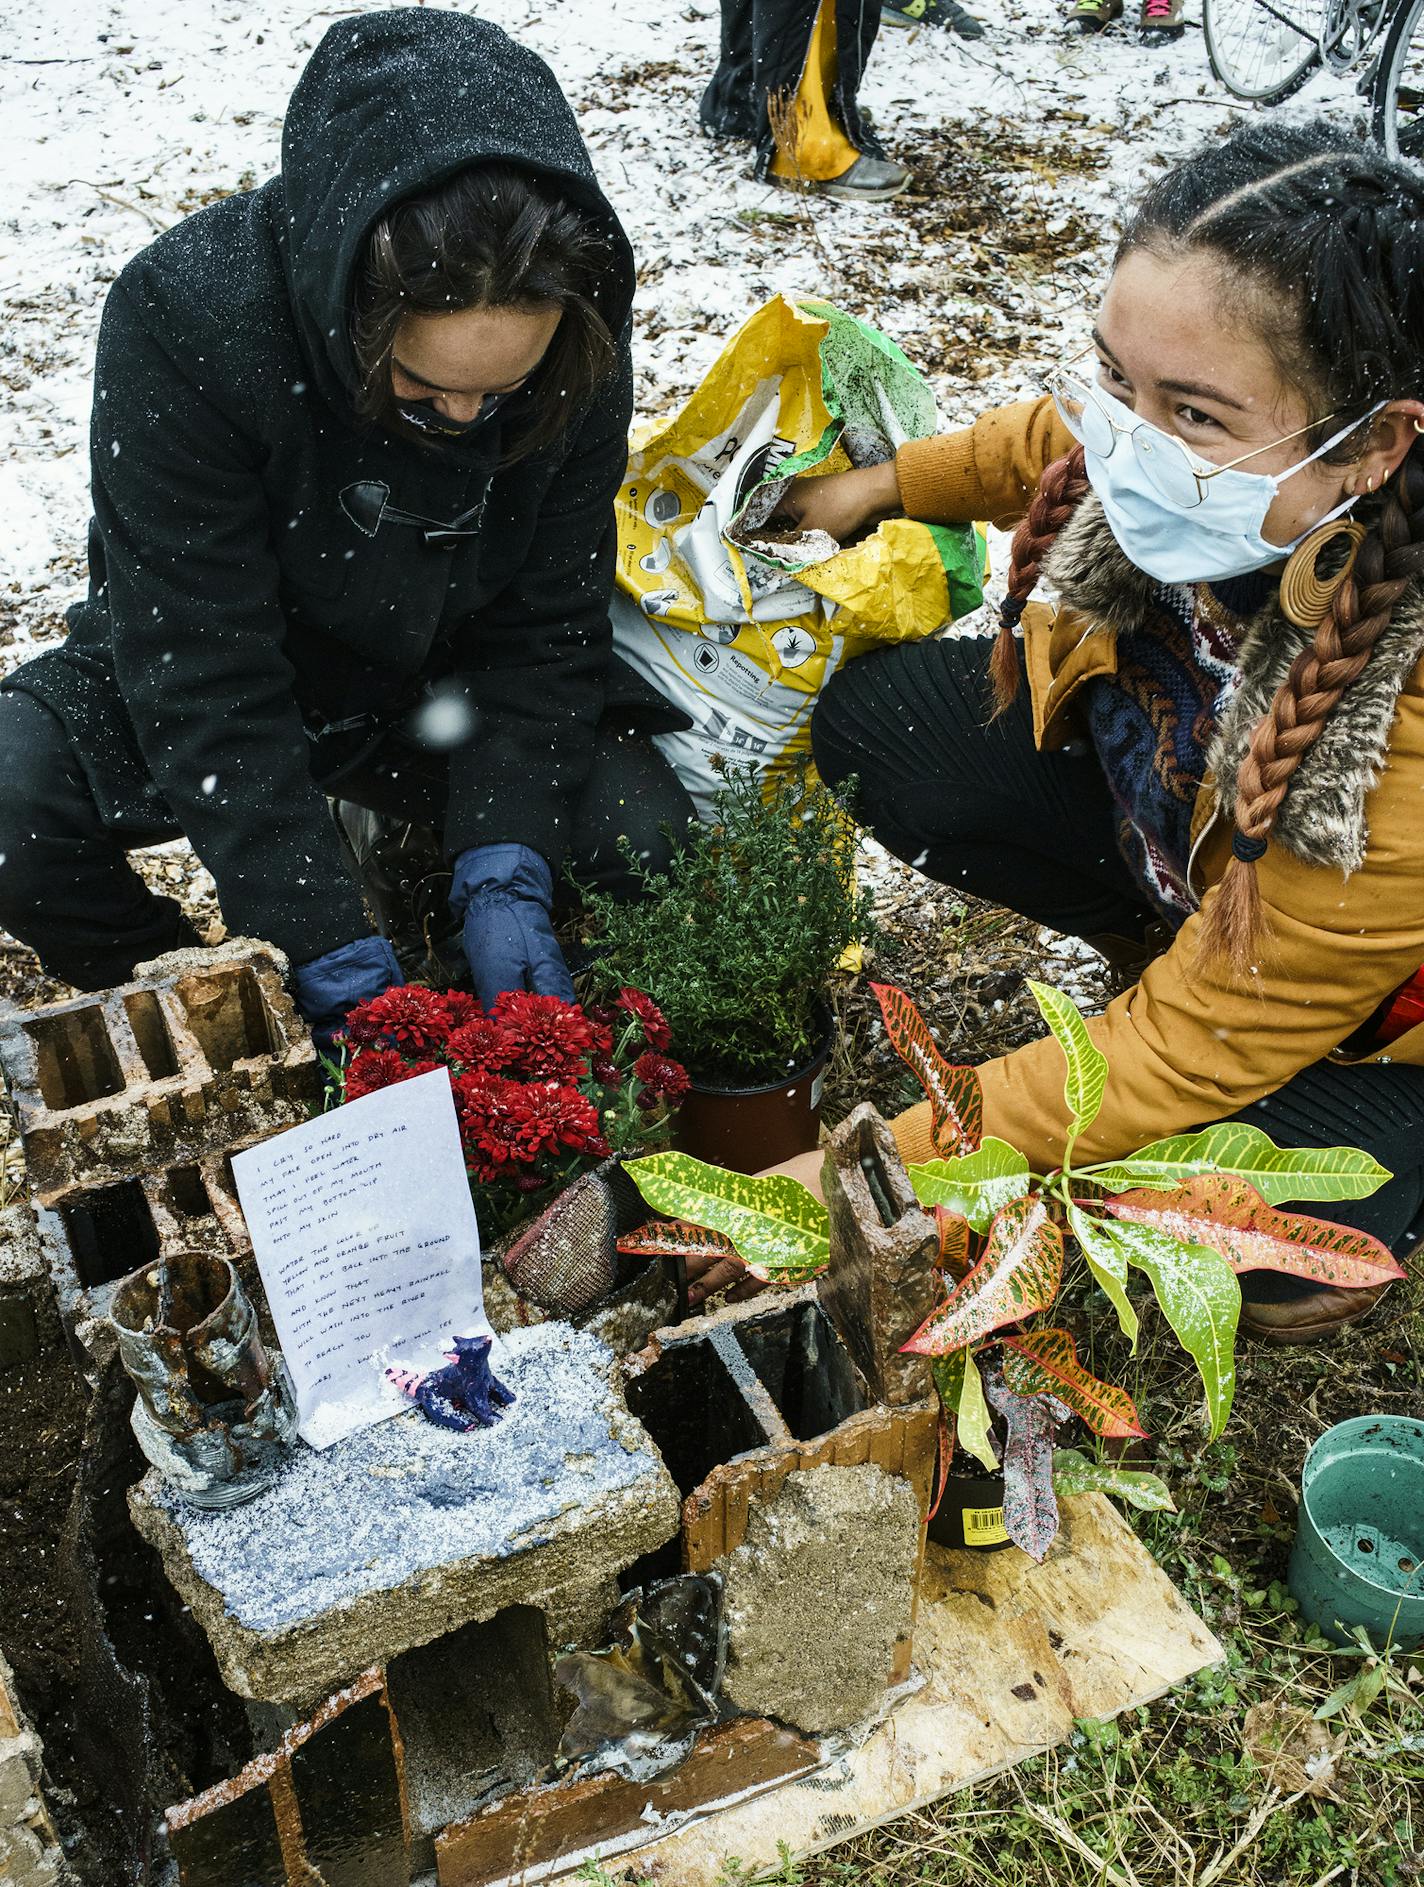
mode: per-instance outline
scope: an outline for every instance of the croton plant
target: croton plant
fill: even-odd
[[[937,1216],[946,1298],[904,1348],[929,1358],[946,1417],[944,1463],[957,1445],[1004,1480],[1004,1524],[1011,1539],[1041,1561],[1058,1529],[1057,1494],[1101,1489],[1146,1506],[1171,1506],[1161,1481],[1054,1445],[1072,1416],[1108,1441],[1145,1434],[1128,1391],[1096,1377],[1079,1361],[1073,1336],[1054,1315],[1075,1252],[1109,1299],[1134,1350],[1140,1321],[1126,1285],[1133,1268],[1146,1274],[1166,1320],[1200,1371],[1212,1437],[1227,1423],[1234,1390],[1234,1344],[1241,1302],[1238,1273],[1263,1268],[1346,1289],[1376,1285],[1404,1275],[1384,1245],[1360,1231],[1279,1208],[1282,1204],[1357,1199],[1372,1193],[1391,1175],[1369,1155],[1353,1147],[1282,1149],[1255,1127],[1227,1122],[1154,1142],[1129,1157],[1076,1166],[1073,1148],[1100,1111],[1109,1066],[1069,996],[1033,981],[1031,991],[1065,1058],[1069,1126],[1061,1168],[1041,1175],[1006,1141],[983,1133],[982,1087],[973,1067],[947,1063],[913,1002],[899,989],[875,985],[889,1037],[931,1102],[933,1160],[908,1167],[916,1197]],[[648,1205],[664,1216],[628,1240],[630,1250],[685,1253],[715,1245],[767,1283],[791,1285],[813,1278],[830,1259],[827,1209],[787,1175],[741,1176],[675,1154],[660,1154],[629,1165]]]

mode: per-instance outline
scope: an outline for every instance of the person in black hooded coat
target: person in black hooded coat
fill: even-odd
[[[0,922],[38,950],[48,970],[84,988],[124,981],[136,962],[191,939],[176,903],[147,894],[124,852],[185,833],[213,875],[229,929],[274,941],[294,961],[299,1006],[319,1031],[400,974],[388,942],[373,936],[323,793],[442,825],[476,988],[572,993],[548,917],[564,858],[605,886],[620,883],[619,835],[654,853],[691,805],[643,734],[684,723],[613,659],[608,610],[615,544],[612,500],[625,469],[634,260],[550,68],[485,20],[412,7],[339,22],[328,31],[295,87],[284,129],[281,174],[260,189],[212,204],[167,232],[127,266],[108,295],[99,336],[93,421],[89,595],[71,610],[68,642],[11,674],[0,698]],[[373,272],[372,230],[384,241],[389,305],[394,229],[447,241],[440,219],[400,223],[403,207],[465,188],[503,225],[503,278],[524,284],[512,305],[391,327],[373,387],[357,318]],[[572,213],[588,266],[576,291],[539,257]],[[401,359],[418,328],[443,379]],[[560,347],[575,314],[604,349]],[[489,333],[500,378],[481,362]]]

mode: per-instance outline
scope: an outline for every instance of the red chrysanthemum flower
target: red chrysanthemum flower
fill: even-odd
[[[668,1049],[671,1041],[671,1032],[660,1010],[650,997],[639,991],[626,987],[620,990],[617,1007],[637,1017],[642,1025],[645,1040],[649,1049],[659,1051]]]
[[[643,1086],[645,1090],[676,1105],[684,1098],[690,1088],[690,1078],[681,1064],[665,1056],[649,1051],[638,1057],[633,1066],[632,1074]]]
[[[414,984],[393,986],[380,995],[356,1006],[347,1017],[346,1032],[348,1039],[356,1046],[380,1044],[416,1053],[428,1052],[443,1047],[450,1027],[442,995],[426,987]]]
[[[588,1072],[589,1056],[595,1045],[595,1029],[578,1006],[555,997],[520,991],[503,993],[496,999],[491,1013],[509,1041],[512,1051],[505,1069],[533,1081],[579,1082]]]
[[[408,1061],[395,1050],[383,1048],[362,1048],[345,1070],[344,1100],[350,1102],[400,1082],[432,1071],[442,1064],[432,1060]]]
[[[491,1016],[477,1013],[473,1019],[465,1022],[453,1030],[445,1046],[445,1053],[451,1064],[463,1070],[502,1073],[507,1071],[516,1058],[517,1047],[501,1024]]]
[[[451,1031],[483,1017],[484,1012],[478,1000],[470,993],[452,989],[442,992],[440,999]]]

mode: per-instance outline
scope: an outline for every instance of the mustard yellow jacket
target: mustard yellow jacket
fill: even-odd
[[[1257,866],[1265,939],[1252,975],[1239,980],[1225,964],[1202,965],[1195,952],[1201,918],[1190,917],[1166,951],[1088,1027],[1110,1068],[1102,1112],[1075,1149],[1075,1161],[1114,1157],[1162,1136],[1232,1115],[1339,1048],[1424,961],[1424,599],[1411,592],[1291,783],[1268,853]],[[1117,550],[1094,499],[1087,500],[1062,534],[1044,574],[1052,600],[1032,602],[1022,622],[1037,744],[1047,750],[1066,739],[1075,694],[1088,679],[1116,672],[1116,635],[1150,605],[1152,586]],[[907,445],[898,454],[897,473],[906,514],[934,523],[986,518],[1008,528],[1022,517],[1044,467],[1073,446],[1048,399],[993,410],[965,431]],[[1243,686],[1219,732],[1193,815],[1192,883],[1208,899],[1229,861],[1235,769],[1254,721],[1308,636],[1281,617],[1273,599],[1250,623],[1242,649]],[[1061,1052],[1049,1037],[984,1064],[985,1130],[1020,1148],[1040,1172],[1061,1163],[1067,1124]],[[906,1159],[929,1158],[928,1108],[922,1105],[897,1118],[895,1130]],[[1424,1063],[1424,1025],[1365,1058]]]

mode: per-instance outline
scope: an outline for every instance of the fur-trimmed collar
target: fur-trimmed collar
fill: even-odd
[[[1276,819],[1271,838],[1307,864],[1333,867],[1348,875],[1364,862],[1368,833],[1365,805],[1384,764],[1399,694],[1424,653],[1424,586],[1415,583],[1403,596],[1360,677],[1343,695],[1318,738],[1299,762]],[[1044,578],[1061,603],[1090,617],[1094,632],[1117,634],[1143,628],[1160,608],[1160,586],[1131,563],[1116,542],[1096,496],[1087,496],[1062,531],[1044,565]],[[1211,742],[1207,757],[1227,817],[1234,816],[1237,772],[1254,729],[1298,655],[1313,638],[1282,615],[1276,593],[1244,624],[1240,653],[1241,681]]]

